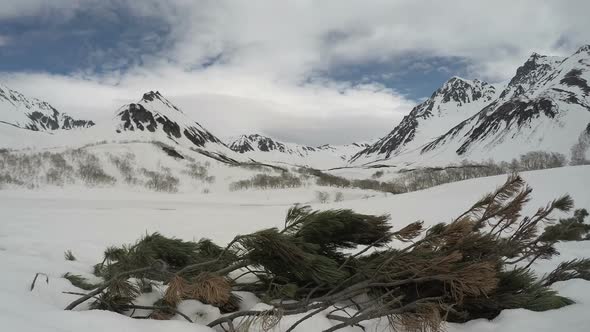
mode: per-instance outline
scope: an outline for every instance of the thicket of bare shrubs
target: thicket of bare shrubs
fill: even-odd
[[[60,186],[75,183],[77,179],[90,186],[103,185],[111,185],[115,183],[116,179],[104,171],[99,159],[95,156],[82,149],[74,149],[59,153],[50,152],[28,153],[9,151],[0,154],[0,169],[2,173],[0,177],[9,180],[0,180],[0,182],[9,183],[34,187],[44,184]]]
[[[178,192],[180,180],[172,175],[170,169],[165,168],[161,167],[160,171],[156,171],[150,170],[143,168],[140,170],[143,175],[147,179],[144,185],[147,188],[155,191],[173,193]]]
[[[327,186],[343,188],[355,188],[369,190],[373,190],[392,193],[399,193],[403,192],[401,187],[397,183],[389,182],[383,182],[372,179],[353,179],[353,180],[327,173],[316,169],[308,168],[300,168],[296,170],[301,174],[309,176],[310,175],[315,177],[315,181],[318,186]]]
[[[281,172],[280,175],[258,174],[250,179],[237,181],[230,184],[230,190],[234,191],[253,188],[264,189],[289,188],[302,186],[305,180],[313,179],[318,186],[326,186],[342,188],[353,188],[378,191],[396,194],[424,189],[443,184],[474,178],[533,170],[561,167],[567,164],[566,158],[563,154],[548,152],[534,151],[522,155],[517,159],[507,162],[496,163],[492,160],[478,164],[465,161],[458,165],[452,165],[442,168],[423,168],[408,170],[402,170],[402,175],[398,178],[388,181],[378,181],[386,173],[382,170],[377,171],[368,179],[349,179],[324,172],[316,169],[303,167],[294,169],[298,173],[299,177],[292,175],[287,171]],[[258,170],[269,169],[262,165],[251,165],[252,169]]]
[[[117,169],[121,173],[124,182],[131,185],[135,185],[139,183],[139,179],[136,177],[135,166],[135,155],[131,153],[127,153],[123,155],[116,155],[110,154],[109,157],[110,161]]]
[[[79,177],[85,184],[89,186],[104,185],[112,185],[116,183],[116,179],[112,176],[106,173],[103,169],[97,156],[88,153],[81,150],[74,150],[75,157],[78,161],[77,169],[77,173]]]
[[[396,229],[392,228],[387,215],[363,215],[350,210],[313,211],[307,206],[295,206],[288,211],[282,229],[272,228],[237,236],[223,248],[206,239],[195,242],[167,238],[159,234],[146,235],[135,244],[106,248],[103,259],[94,268],[95,274],[103,278],[104,282],[89,286],[86,280],[69,276],[70,281],[89,291],[78,295],[65,309],[70,311],[86,301],[92,301],[91,307],[133,316],[136,309],[146,309],[150,319],[169,319],[176,315],[192,320],[178,309],[184,300],[196,300],[216,307],[228,314],[207,323],[230,331],[247,330],[252,326],[271,331],[285,316],[306,313],[286,331],[315,315],[324,315],[335,324],[324,331],[333,331],[382,317],[392,328],[425,331],[440,331],[445,321],[462,322],[479,318],[493,319],[504,309],[522,308],[537,311],[556,309],[574,303],[550,288],[554,282],[577,278],[590,278],[590,259],[581,259],[564,262],[548,275],[538,278],[528,267],[537,260],[551,258],[558,254],[554,244],[564,236],[548,236],[542,229],[543,224],[552,223],[551,217],[556,211],[566,212],[572,210],[573,202],[569,196],[558,198],[528,217],[521,217],[522,207],[529,201],[531,190],[519,176],[511,176],[503,186],[479,200],[449,224],[441,223],[425,230],[421,221]],[[240,310],[240,298],[234,291],[250,291],[272,307],[267,310]],[[140,294],[150,292],[154,283],[164,284],[162,297],[150,306],[138,306],[133,302]],[[576,212],[577,223],[585,213]],[[394,241],[401,243],[401,247],[389,245]],[[579,236],[587,231],[578,227]],[[569,229],[568,222],[558,224]],[[363,249],[353,254],[352,248]],[[249,274],[256,278],[243,278]]]
[[[251,189],[273,189],[294,188],[303,186],[303,182],[299,177],[295,176],[287,171],[279,173],[279,175],[257,174],[249,179],[232,182],[229,187],[231,191]]]
[[[192,178],[210,184],[215,182],[215,177],[208,174],[208,170],[210,166],[209,161],[202,164],[198,162],[193,162],[188,165],[186,170],[183,171],[183,173],[188,175]]]
[[[4,185],[13,185],[35,187],[42,185],[50,185],[61,186],[74,184],[78,182],[90,187],[99,186],[112,186],[117,182],[117,178],[106,171],[99,157],[83,149],[74,149],[61,152],[22,153],[10,151],[3,151],[0,155],[0,188]],[[131,185],[141,185],[151,190],[169,192],[178,192],[179,179],[172,175],[170,169],[162,168],[156,171],[145,169],[137,169],[135,165],[135,156],[130,153],[120,155],[108,154],[107,164],[109,161],[121,175],[125,183]],[[205,177],[205,181],[212,181],[213,177]]]
[[[354,188],[392,193],[396,194],[424,189],[447,183],[480,177],[532,170],[566,166],[566,157],[558,153],[552,153],[535,151],[523,155],[518,159],[508,162],[496,163],[492,161],[476,164],[465,161],[458,165],[452,165],[442,168],[422,168],[402,171],[402,175],[398,178],[388,181],[379,181],[385,173],[382,169],[375,172],[370,179],[348,179],[311,168],[295,168],[295,175],[284,169],[274,166],[259,164],[244,164],[237,166],[264,172],[247,179],[230,183],[230,190],[292,188],[302,186],[312,179],[317,185],[344,188]],[[22,153],[6,150],[0,151],[0,187],[10,185],[36,187],[44,184],[62,186],[81,182],[88,186],[109,186],[117,183],[117,178],[106,171],[97,156],[83,149],[74,149],[59,153],[48,152],[36,153]],[[144,186],[151,190],[170,192],[178,191],[179,179],[169,171],[140,169],[136,168],[135,155],[129,153],[121,155],[108,154],[108,160],[118,171],[127,185]],[[215,177],[209,174],[210,164],[191,161],[182,173],[208,185],[215,181]],[[570,162],[573,164],[583,164],[588,162],[581,157]],[[586,150],[579,148],[580,155],[584,156]]]
[[[567,165],[567,161],[565,156],[561,154],[538,151],[534,151],[521,155],[519,159],[514,159],[510,162],[503,162],[497,163],[492,160],[482,163],[472,163],[465,161],[458,165],[452,165],[442,168],[422,168],[404,171],[402,175],[393,182],[398,189],[404,192],[409,192],[424,189],[443,184],[475,178],[489,176],[508,174],[525,171],[562,167]]]

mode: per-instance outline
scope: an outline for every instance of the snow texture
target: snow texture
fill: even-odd
[[[206,236],[221,244],[229,242],[236,234],[251,232],[264,227],[281,226],[287,209],[292,203],[308,201],[310,190],[253,190],[245,193],[226,193],[222,195],[199,195],[192,193],[170,195],[151,192],[107,189],[77,190],[46,188],[41,190],[0,190],[0,210],[2,214],[0,225],[0,294],[0,323],[5,331],[82,331],[89,332],[109,330],[120,331],[211,331],[199,323],[206,323],[219,315],[216,309],[194,301],[184,301],[180,307],[198,322],[193,324],[180,319],[162,321],[134,319],[106,311],[85,311],[83,305],[78,311],[68,312],[62,310],[74,297],[62,291],[80,291],[60,276],[68,272],[90,277],[92,265],[101,259],[102,252],[107,246],[133,242],[142,234],[158,231],[165,235],[191,240]],[[373,214],[390,213],[394,227],[399,228],[416,220],[424,220],[426,226],[448,221],[462,212],[484,193],[493,190],[505,180],[505,175],[452,183],[422,191],[399,195],[379,195],[363,199],[357,198],[338,203],[314,204],[314,208],[351,208],[359,212]],[[539,313],[522,310],[506,310],[493,321],[477,320],[462,324],[449,324],[446,329],[451,332],[484,331],[524,332],[531,331],[586,331],[590,323],[590,281],[572,280],[553,285],[562,294],[575,300],[576,304],[561,309]],[[590,166],[578,166],[523,173],[524,178],[534,189],[531,202],[524,212],[528,214],[561,194],[568,193],[575,199],[577,207],[590,207]],[[539,275],[548,272],[561,261],[587,256],[590,251],[590,241],[560,243],[559,248],[561,255],[550,261],[540,261],[533,266]],[[320,331],[337,323],[330,320],[322,313],[298,327],[296,331]],[[255,296],[242,293],[244,309],[262,309],[266,307]],[[143,304],[153,303],[164,289],[159,288],[137,300]],[[47,273],[49,283],[41,276],[33,292],[28,289],[36,272]],[[286,317],[276,331],[283,331],[301,316]],[[367,331],[381,331],[385,322],[374,321],[367,324]],[[63,251],[71,249],[78,260],[64,261]],[[357,327],[343,331],[358,331]]]

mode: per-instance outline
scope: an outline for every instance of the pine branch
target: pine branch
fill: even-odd
[[[112,283],[120,278],[139,273],[156,270],[161,270],[164,265],[166,265],[162,262],[159,262],[159,264],[155,264],[151,266],[123,272],[120,273],[108,281],[105,282],[97,288],[69,304],[64,310],[71,310],[80,304],[95,296],[99,294],[107,288]],[[164,264],[163,266],[157,266],[161,264]]]

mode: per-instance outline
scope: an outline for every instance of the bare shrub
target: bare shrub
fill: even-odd
[[[62,154],[53,153],[44,154],[45,158],[49,159],[51,167],[45,174],[45,182],[51,185],[62,186],[67,183],[74,183],[74,176],[73,176],[75,172],[74,167],[69,164]]]
[[[49,154],[49,159],[51,162],[53,167],[57,169],[64,170],[69,170],[73,168],[68,164],[66,160],[63,156],[62,154]]]
[[[318,202],[323,204],[328,202],[329,198],[329,193],[324,191],[316,191],[315,193],[316,199]]]
[[[77,172],[80,178],[84,181],[86,185],[94,186],[95,185],[111,185],[115,183],[116,179],[110,175],[107,174],[102,168],[99,160],[96,156],[91,154],[85,153],[79,161],[78,168]]]
[[[153,171],[142,168],[141,171],[142,173],[147,179],[145,186],[150,189],[155,191],[164,192],[169,192],[171,193],[178,192],[179,179],[171,175],[169,171],[165,169],[161,172]]]
[[[111,162],[119,171],[123,177],[125,183],[130,184],[136,184],[140,181],[135,177],[135,170],[134,166],[135,160],[135,156],[131,153],[127,153],[121,156],[112,155],[108,155]]]
[[[570,165],[585,165],[590,164],[590,160],[587,159],[586,156],[587,151],[590,149],[590,123],[586,130],[579,136],[578,141],[572,146],[571,151],[571,156]]]
[[[52,168],[53,169],[49,169],[45,175],[45,181],[49,184],[59,186],[63,186],[65,182],[64,177],[63,178],[64,173]]]
[[[210,164],[211,163],[207,162],[203,165],[197,162],[195,162],[188,165],[188,169],[184,170],[183,173],[189,175],[191,178],[205,182],[210,184],[215,182],[215,177],[208,175],[208,169]]]
[[[0,188],[2,188],[6,185],[17,185],[21,186],[25,183],[15,178],[8,174],[0,174]]]
[[[343,201],[344,196],[342,192],[336,192],[334,196],[334,202],[339,202]]]
[[[372,179],[376,179],[380,178],[384,175],[384,171],[382,170],[378,171],[376,171],[371,177]]]

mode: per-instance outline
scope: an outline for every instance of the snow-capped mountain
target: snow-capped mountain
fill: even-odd
[[[0,84],[0,123],[11,125],[15,127],[36,131],[41,131],[66,130],[78,128],[87,128],[94,125],[94,121],[75,119],[68,115],[60,112],[47,102],[39,100],[35,98],[29,98],[18,92]]]
[[[239,156],[214,135],[198,123],[191,119],[180,109],[174,105],[157,91],[151,91],[144,94],[138,102],[124,105],[117,111],[114,120],[116,133],[121,134],[126,139],[143,139],[166,142],[173,142],[191,148],[229,158]]]
[[[345,165],[352,155],[369,146],[369,143],[354,143],[346,145],[325,145],[314,147],[292,143],[287,143],[279,141],[270,137],[258,134],[250,134],[228,139],[228,147],[234,151],[257,161],[273,163],[281,163],[319,168],[330,168],[339,167]]]
[[[505,84],[492,85],[477,80],[471,81],[455,78],[448,81],[427,100],[414,108],[391,133],[353,157],[352,162],[356,164],[365,164],[375,162],[392,164],[399,163],[442,164],[456,162],[462,159],[481,160],[492,158],[498,160],[508,160],[528,151],[539,150],[562,153],[569,157],[569,151],[590,123],[590,46],[584,46],[568,58],[543,56],[535,53],[516,71],[515,76]]]
[[[297,155],[303,157],[307,156],[311,152],[316,151],[316,148],[297,144],[285,143],[275,140],[269,137],[257,134],[251,134],[249,135],[242,135],[234,139],[228,144],[229,148],[239,153],[260,152],[271,152],[275,151],[292,155]]]
[[[458,77],[454,77],[449,80],[428,99],[412,109],[409,115],[405,116],[397,127],[390,133],[354,156],[351,160],[364,159],[387,159],[416,148],[423,144],[443,134],[454,125],[478,112],[483,107],[496,98],[498,94],[496,86],[477,80],[470,81]]]

